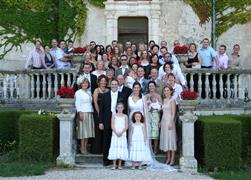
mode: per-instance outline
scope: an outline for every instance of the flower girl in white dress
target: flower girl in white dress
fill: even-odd
[[[122,160],[128,160],[128,152],[127,137],[126,132],[128,128],[128,119],[127,115],[123,114],[124,107],[123,103],[118,103],[116,107],[117,112],[114,116],[113,114],[111,122],[112,132],[111,144],[110,146],[108,158],[109,160],[113,160],[113,165],[112,170],[116,169],[116,163],[118,160],[118,169],[121,170],[122,168],[121,166]]]
[[[146,147],[147,141],[146,128],[144,122],[144,118],[141,112],[137,111],[138,112],[134,112],[132,116],[132,123],[133,121],[132,127],[132,131],[130,135],[130,141],[129,139],[130,145],[130,149],[129,158],[131,162],[132,160],[132,169],[135,169],[135,166],[138,166],[138,169],[142,169],[142,167],[141,165],[143,161],[145,162],[150,161],[150,159],[147,153],[147,145]]]

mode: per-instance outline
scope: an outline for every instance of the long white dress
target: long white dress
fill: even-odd
[[[132,96],[129,96],[128,101],[129,118],[129,129],[130,131],[130,127],[132,124],[132,117],[133,113],[138,111],[142,113],[144,116],[144,109],[143,96],[140,100],[139,98],[136,102],[133,101]]]
[[[118,137],[115,133],[116,132],[112,132],[112,136],[111,143],[109,151],[108,159],[111,160],[118,160],[116,159],[124,160],[128,160],[128,153],[127,136],[125,131],[122,135],[123,136]],[[121,132],[122,132],[126,125],[126,117],[125,115],[121,116],[117,116],[117,113],[114,117],[114,127],[118,133]]]

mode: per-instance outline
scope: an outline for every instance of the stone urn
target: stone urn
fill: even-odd
[[[58,97],[57,99],[58,105],[61,109],[61,113],[66,114],[68,114],[74,112],[74,105],[75,101],[74,98],[62,98]]]
[[[72,63],[74,68],[78,70],[80,69],[80,67],[84,60],[83,54],[73,54],[72,59]]]
[[[189,99],[179,101],[180,108],[183,113],[185,112],[189,112],[192,113],[196,108],[199,103],[199,99],[198,98],[193,100]]]
[[[185,68],[186,63],[187,65],[188,57],[190,55],[186,54],[175,54],[175,55],[177,58],[179,62],[181,68]]]

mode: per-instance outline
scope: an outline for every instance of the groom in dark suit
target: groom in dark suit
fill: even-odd
[[[100,108],[99,119],[99,128],[104,131],[103,136],[104,140],[103,147],[103,165],[105,166],[109,165],[110,161],[107,159],[109,151],[111,140],[112,133],[111,124],[111,120],[112,114],[116,114],[116,104],[119,102],[123,102],[121,103],[125,104],[125,101],[122,95],[123,94],[118,91],[118,81],[114,79],[114,80],[111,81],[111,90],[107,92],[102,95]]]

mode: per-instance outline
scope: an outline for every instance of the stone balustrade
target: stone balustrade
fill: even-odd
[[[76,78],[77,72],[77,68],[69,70],[62,70],[50,69],[34,70],[6,71],[0,71],[0,99],[53,99],[56,97],[57,91],[61,86],[67,85],[72,87]],[[198,92],[199,99],[244,99],[246,93],[246,96],[251,94],[251,85],[247,82],[250,82],[251,78],[251,69],[234,69],[222,71],[213,70],[209,69],[188,69],[186,68],[182,70],[187,79],[187,84],[189,89]]]

